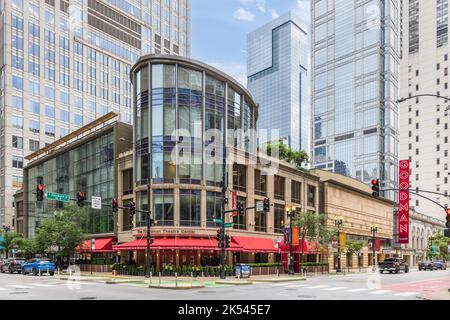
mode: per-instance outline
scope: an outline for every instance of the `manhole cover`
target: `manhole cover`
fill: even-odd
[[[22,292],[19,291],[15,292],[10,292],[10,294],[26,294],[29,292]]]
[[[299,295],[296,297],[303,298],[316,298],[316,296],[306,295]]]
[[[216,293],[216,291],[197,291],[200,293]]]
[[[93,300],[98,298],[95,297],[84,297],[80,298],[80,300]]]

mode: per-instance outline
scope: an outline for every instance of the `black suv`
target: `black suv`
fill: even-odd
[[[9,258],[11,259],[7,259],[1,267],[1,272],[3,273],[8,272],[12,274],[13,272],[21,273],[22,267],[22,266],[26,261],[25,259],[15,258]]]

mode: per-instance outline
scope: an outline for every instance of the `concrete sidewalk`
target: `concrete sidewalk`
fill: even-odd
[[[444,290],[446,291],[429,292],[425,292],[418,295],[417,294],[417,298],[425,300],[450,300],[450,291],[448,290]]]

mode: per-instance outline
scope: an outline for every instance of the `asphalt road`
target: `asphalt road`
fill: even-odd
[[[190,290],[176,290],[148,288],[141,284],[107,284],[103,282],[81,281],[77,282],[61,280],[56,276],[46,276],[38,277],[30,275],[10,274],[0,274],[0,300],[76,300],[80,299],[91,300],[128,300],[148,299],[153,300],[290,300],[335,300],[339,299],[348,300],[415,300],[420,293],[447,290],[450,286],[450,270],[442,271],[420,271],[412,270],[407,274],[363,274],[309,278],[305,281],[270,283],[256,283],[251,285],[210,287]]]

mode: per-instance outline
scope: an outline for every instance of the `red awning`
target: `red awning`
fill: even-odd
[[[278,252],[278,250],[275,246],[276,242],[270,238],[245,237],[237,236],[232,236],[232,242],[234,241],[237,245],[242,247],[242,250],[237,251],[248,252]]]
[[[174,237],[172,238],[153,238],[153,242],[151,245],[151,250],[157,250],[155,249],[164,250],[172,250],[176,249],[185,250],[218,250],[220,249],[217,244],[217,240],[214,238],[190,238]],[[121,244],[114,247],[114,250],[118,251],[123,250],[128,251],[132,250],[141,251],[146,250],[147,242],[146,238],[142,238],[130,242]],[[230,248],[227,250],[234,251],[241,249],[237,244],[230,241]]]
[[[112,238],[96,238],[94,241],[94,246],[92,249],[91,243],[92,239],[86,240],[84,242],[82,247],[78,246],[75,250],[79,253],[105,253],[114,252],[112,245],[112,243],[114,239]]]
[[[303,249],[304,254],[305,253],[317,253],[318,251],[318,246],[317,242],[311,242],[303,241],[303,248],[302,247],[301,244],[295,245],[293,245],[293,252],[296,253],[301,253]],[[289,252],[290,250],[290,246],[289,244],[279,243],[279,248],[281,252]]]

